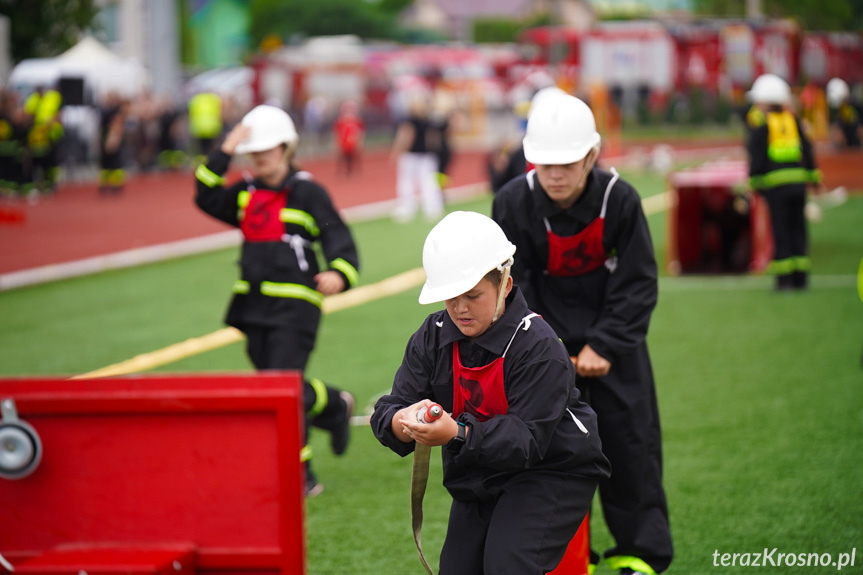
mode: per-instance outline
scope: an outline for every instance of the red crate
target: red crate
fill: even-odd
[[[722,225],[719,219],[731,213],[735,201],[742,198],[739,192],[747,189],[748,173],[746,163],[737,161],[716,161],[672,174],[669,179],[670,189],[670,208],[667,220],[667,255],[666,268],[671,274],[700,273],[740,273],[765,271],[772,258],[773,252],[772,230],[766,201],[759,194],[747,194],[748,212],[737,223],[740,227],[733,247],[735,264],[721,262]]]
[[[42,441],[42,463],[28,476],[18,479],[0,479],[0,553],[15,565],[35,559],[37,565],[62,545],[114,547],[144,553],[166,543],[192,545],[196,548],[196,571],[234,575],[253,571],[291,575],[305,573],[303,477],[299,454],[302,442],[301,378],[294,372],[273,372],[264,374],[227,374],[109,378],[88,380],[36,379],[0,380],[0,400],[10,398],[15,402],[19,421],[31,425]]]

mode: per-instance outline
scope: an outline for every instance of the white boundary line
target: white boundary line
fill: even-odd
[[[0,291],[7,290],[92,274],[114,269],[119,269],[217,250],[240,245],[242,236],[238,229],[184,240],[117,252],[74,261],[31,268],[0,275]],[[346,221],[355,222],[379,218],[392,213],[397,200],[390,200],[341,210]],[[483,182],[445,189],[446,200],[453,201],[465,200],[483,193],[489,188]]]
[[[117,252],[99,256],[63,263],[43,266],[0,275],[0,291],[102,272],[108,270],[125,268],[179,257],[207,252],[238,245],[242,238],[238,229],[184,240]]]

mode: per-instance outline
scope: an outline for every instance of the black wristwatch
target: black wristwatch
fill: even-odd
[[[462,448],[465,442],[466,432],[466,426],[463,422],[458,422],[458,431],[456,436],[449,441],[446,445],[447,450],[454,454],[458,454]]]

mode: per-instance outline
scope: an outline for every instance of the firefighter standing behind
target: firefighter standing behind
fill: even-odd
[[[191,97],[188,104],[188,128],[192,141],[194,165],[204,162],[223,130],[223,105],[221,97],[217,94],[209,92],[202,92]]]
[[[597,414],[603,449],[611,464],[612,477],[600,480],[599,493],[605,519],[616,546],[603,554],[608,565],[622,574],[663,572],[670,564],[673,552],[665,493],[662,483],[661,431],[654,380],[646,340],[650,318],[657,300],[657,267],[650,234],[637,192],[614,171],[594,169],[601,141],[591,109],[579,99],[564,93],[544,98],[531,110],[523,143],[526,160],[537,167],[507,184],[495,196],[492,214],[520,254],[512,270],[513,279],[523,290],[529,307],[550,323],[576,362],[577,386]],[[599,556],[591,550],[591,563],[598,564]]]
[[[830,108],[830,132],[831,140],[838,149],[849,149],[860,148],[863,141],[863,123],[861,123],[860,112],[852,101],[850,90],[847,83],[840,78],[833,78],[826,84],[826,95]]]
[[[101,195],[118,196],[124,189],[126,178],[124,150],[125,136],[125,127],[130,103],[115,93],[111,93],[106,96],[105,103],[100,112],[100,154],[99,191]]]
[[[808,188],[818,186],[820,192],[821,174],[816,168],[812,146],[800,122],[790,110],[791,96],[789,85],[779,77],[771,74],[764,74],[754,81],[750,94],[754,106],[747,115],[747,150],[749,161],[750,187],[762,195],[768,203],[774,243],[774,256],[769,270],[776,275],[776,290],[798,290],[807,288],[810,266],[805,209]]]
[[[62,105],[62,96],[57,90],[41,88],[36,92],[30,95],[25,102],[24,109],[30,117],[32,122],[27,137],[27,150],[29,154],[29,176],[30,182],[24,182],[31,187],[31,191],[46,193],[53,193],[59,180],[60,172],[58,150],[59,143],[64,134],[63,126],[60,120],[60,113]]]
[[[241,277],[234,285],[234,293],[225,322],[246,334],[248,356],[257,369],[304,370],[315,344],[324,297],[344,291],[358,282],[358,255],[352,236],[323,188],[312,180],[310,174],[298,170],[290,163],[299,141],[296,129],[287,112],[271,106],[258,106],[248,113],[196,171],[197,185],[196,203],[204,212],[241,230],[244,238],[240,259]],[[338,456],[345,452],[349,437],[349,422],[355,400],[351,394],[328,386],[318,379],[303,377],[307,441],[310,424],[331,432],[331,448]],[[226,187],[224,177],[234,153],[250,153],[254,180],[237,182]],[[309,444],[301,451],[306,471],[306,495],[315,497],[322,489],[311,470]],[[329,268],[321,272],[313,245],[318,241]]]

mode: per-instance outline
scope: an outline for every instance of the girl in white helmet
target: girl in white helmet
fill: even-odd
[[[599,479],[609,475],[608,463],[601,451],[594,412],[579,399],[572,362],[556,334],[542,318],[531,311],[509,275],[515,249],[491,218],[472,212],[452,212],[428,234],[422,256],[427,279],[418,300],[424,304],[444,302],[446,309],[431,314],[411,338],[390,393],[378,400],[370,424],[379,441],[402,457],[412,453],[417,445],[442,446],[444,485],[453,497],[447,534],[440,560],[440,575],[469,574],[519,575],[548,573],[556,567],[587,512]],[[433,402],[439,403],[447,413],[433,423],[417,423],[417,412]]]
[[[257,369],[304,370],[315,343],[324,297],[349,289],[358,282],[358,254],[350,232],[333,205],[325,189],[313,181],[310,174],[298,170],[290,164],[299,139],[290,116],[278,107],[263,105],[251,110],[196,171],[197,186],[196,203],[204,212],[241,230],[244,238],[239,265],[241,276],[234,285],[234,293],[225,322],[246,334],[248,356]],[[354,400],[350,393],[335,389],[314,378],[304,378],[304,393],[307,436],[309,424],[331,432],[331,447],[338,456],[345,452]],[[250,154],[252,178],[227,185],[224,176],[234,154]],[[322,489],[310,467],[311,450],[307,445],[301,453],[306,464],[306,494],[316,496]],[[313,245],[319,243],[328,265],[321,271]]]
[[[511,272],[517,284],[523,289],[528,305],[546,319],[561,339],[571,357],[576,358],[579,390],[598,415],[603,448],[613,470],[611,477],[600,481],[599,490],[604,517],[616,545],[604,552],[606,562],[621,575],[662,573],[670,564],[673,553],[666,500],[662,482],[661,434],[654,381],[646,340],[649,321],[657,300],[657,267],[651,238],[638,193],[615,172],[595,168],[601,139],[591,109],[577,97],[563,95],[542,100],[529,115],[524,145],[526,159],[536,168],[506,184],[495,196],[492,215],[521,254]],[[593,563],[599,560],[598,553],[591,552]]]

